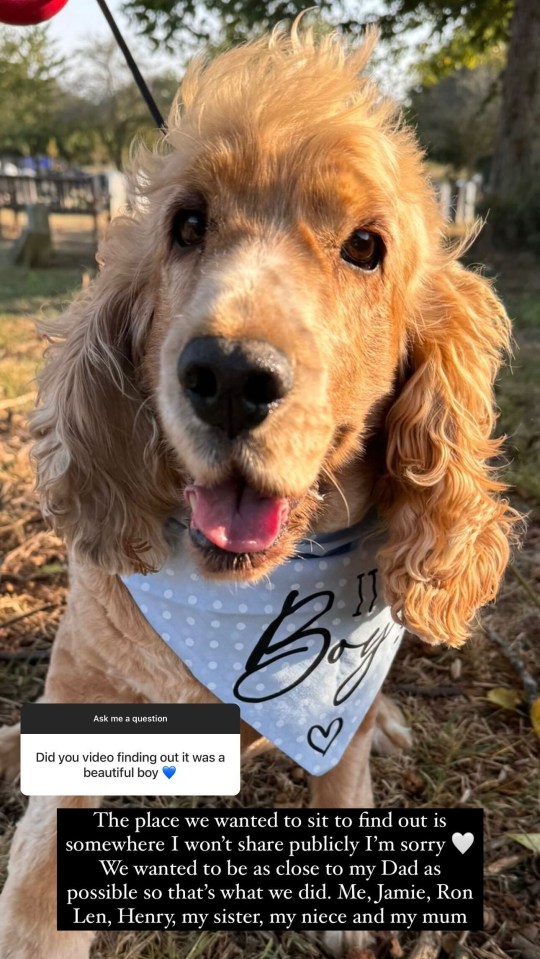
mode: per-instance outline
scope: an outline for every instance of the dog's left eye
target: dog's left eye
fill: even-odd
[[[204,211],[193,209],[186,209],[178,212],[174,218],[172,231],[174,242],[183,247],[191,247],[199,245],[203,243],[205,237],[207,225],[206,215]]]
[[[343,259],[365,271],[373,271],[379,264],[382,260],[384,255],[384,245],[381,237],[377,234],[364,230],[355,230],[348,238],[341,248],[340,254]]]

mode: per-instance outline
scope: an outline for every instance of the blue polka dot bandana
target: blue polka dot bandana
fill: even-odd
[[[126,576],[123,581],[151,626],[181,659],[199,681],[225,703],[239,703],[242,718],[311,774],[320,775],[336,765],[382,686],[401,640],[403,628],[394,622],[383,599],[375,557],[381,542],[371,522],[364,521],[353,528],[300,542],[296,556],[273,571],[270,577],[253,584],[206,580],[193,568],[186,545],[187,530],[174,522],[173,550],[166,566],[154,574]]]

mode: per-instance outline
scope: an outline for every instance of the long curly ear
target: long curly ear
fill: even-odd
[[[141,360],[153,310],[150,277],[146,276],[137,221],[125,218],[113,222],[105,251],[106,265],[88,290],[80,294],[62,320],[62,336],[48,349],[46,365],[40,379],[40,404],[32,419],[38,490],[44,514],[79,557],[111,572],[150,569],[163,560],[166,550],[163,535],[163,521],[178,501],[178,478],[165,453],[149,396],[143,394]]]
[[[389,526],[389,541],[379,557],[387,594],[395,615],[424,640],[458,646],[467,638],[476,610],[494,598],[507,562],[517,514],[500,495],[506,486],[497,481],[488,461],[499,452],[501,440],[490,439],[494,423],[493,384],[504,353],[509,349],[510,326],[506,313],[486,280],[455,263],[448,263],[425,292],[424,303],[410,336],[410,375],[393,405],[387,419],[387,475],[380,485],[380,506]]]

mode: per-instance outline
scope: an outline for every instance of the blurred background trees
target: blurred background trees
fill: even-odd
[[[367,3],[361,7],[362,25],[357,21],[358,5],[342,0],[321,0],[315,5],[321,15],[355,33],[366,22],[376,20],[388,42],[406,44],[420,28],[429,27],[430,35],[422,61],[423,82],[417,85],[412,95],[412,105],[425,146],[441,160],[469,168],[480,161],[490,171],[487,186],[493,236],[504,242],[540,247],[540,0],[415,0],[381,0],[371,11]],[[236,41],[254,35],[298,14],[307,5],[301,0],[204,0],[125,0],[124,7],[137,21],[145,34],[166,43],[181,35],[187,42],[217,36]]]
[[[108,40],[98,42],[90,38],[77,55],[69,71],[71,90],[78,90],[77,98],[72,96],[71,111],[65,99],[62,114],[66,132],[79,136],[83,133],[93,142],[94,159],[110,160],[117,169],[121,169],[132,141],[138,133],[151,133],[154,127],[146,106],[127,68],[123,57],[112,35]],[[172,73],[154,74],[146,63],[138,62],[150,84],[161,111],[166,113],[178,86],[179,76]],[[79,115],[79,123],[75,122],[74,111]]]
[[[89,41],[68,59],[61,56],[50,42],[46,26],[14,31],[0,27],[0,157],[16,160],[21,157],[43,155],[53,159],[60,157],[72,164],[103,164],[121,168],[135,134],[154,135],[153,123],[113,38]],[[170,70],[156,74],[147,68],[147,75],[160,108],[167,111],[178,86],[179,76]]]
[[[64,62],[50,46],[45,27],[20,33],[6,30],[0,31],[0,144],[3,150],[18,153],[43,153],[56,133],[54,124],[60,87],[59,82]]]
[[[378,21],[383,35],[385,57],[406,64],[400,75],[409,71],[409,83],[402,88],[407,116],[415,125],[430,160],[449,166],[456,175],[482,174],[493,237],[500,242],[540,247],[540,0],[422,0],[368,0],[362,7],[362,22],[354,18],[358,7],[349,0],[319,0],[315,8],[322,20],[358,35],[367,22]],[[91,39],[66,62],[48,41],[46,27],[15,32],[0,28],[0,156],[39,153],[62,157],[72,164],[95,163],[121,167],[134,134],[151,135],[153,124],[113,41]],[[282,20],[290,22],[306,5],[303,0],[135,0],[124,0],[123,7],[136,29],[161,50],[174,48],[177,68],[153,70],[151,57],[140,65],[163,113],[167,113],[181,70],[194,50],[214,49],[261,34]]]
[[[438,49],[429,57],[434,75],[438,78],[467,67],[477,69],[489,52],[502,50],[505,54],[501,77],[500,106],[492,155],[491,171],[487,185],[487,200],[490,210],[490,233],[495,242],[540,249],[540,3],[536,0],[470,0],[465,4],[457,0],[384,0],[388,9],[381,21],[384,32],[390,36],[428,21],[432,26],[432,36],[439,38]]]
[[[421,71],[421,79],[411,90],[409,95],[408,118],[416,127],[419,138],[433,161],[451,166],[470,175],[480,172],[485,179],[489,179],[501,108],[501,74],[504,62],[503,52],[499,50],[486,57],[474,68],[464,66],[438,76],[433,74],[431,66]]]

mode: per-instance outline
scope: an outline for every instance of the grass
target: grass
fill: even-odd
[[[35,379],[36,369],[42,354],[42,347],[35,334],[35,326],[33,322],[23,317],[16,317],[10,314],[0,314],[0,400],[9,399],[26,395],[35,388]]]
[[[537,504],[540,500],[540,430],[539,426],[540,398],[540,340],[528,341],[523,337],[521,351],[513,367],[513,374],[506,372],[501,376],[498,392],[498,401],[502,410],[500,428],[507,437],[506,450],[508,461],[507,479],[522,499]]]
[[[6,265],[0,256],[0,401],[20,396],[34,389],[36,370],[42,358],[45,340],[36,333],[36,323],[57,316],[69,301],[74,291],[80,288],[83,269],[76,267],[37,269],[12,268]]]
[[[486,931],[469,936],[464,951],[472,959],[503,959],[516,953],[514,935],[540,923],[539,876],[533,857],[508,838],[508,832],[537,832],[540,785],[538,745],[524,707],[513,711],[498,708],[485,698],[489,689],[499,686],[519,689],[520,682],[497,647],[482,634],[460,651],[427,646],[412,638],[403,645],[389,686],[413,726],[416,741],[410,754],[373,760],[374,789],[380,806],[409,807],[484,806],[486,827],[485,855],[492,872],[486,878]],[[32,404],[33,381],[45,345],[33,326],[37,317],[54,315],[79,285],[89,254],[72,264],[39,271],[14,270],[0,264],[0,415],[2,486],[0,537],[4,577],[0,606],[0,622],[26,615],[0,632],[0,708],[4,721],[15,721],[20,703],[34,700],[41,692],[47,663],[1,657],[49,649],[68,591],[64,546],[44,528],[33,493],[26,416]],[[522,580],[509,573],[496,606],[487,610],[486,623],[519,649],[530,672],[538,678],[537,645],[538,611],[530,597],[540,581],[540,526],[535,515],[540,499],[540,284],[534,271],[501,273],[499,285],[515,319],[519,349],[512,370],[502,374],[498,388],[502,430],[509,433],[510,472],[518,502],[531,512],[530,531],[523,550],[514,560]],[[316,942],[298,933],[199,933],[179,934],[144,932],[100,935],[92,959],[323,959]],[[272,752],[252,760],[243,770],[243,787],[239,797],[179,800],[184,804],[220,806],[299,806],[308,802],[306,775],[283,756]],[[0,788],[0,870],[5,864],[14,822],[19,818],[25,801],[17,789],[4,784]],[[389,939],[382,937],[374,948],[377,957],[400,959]],[[413,933],[399,937],[406,954],[418,939]],[[114,797],[111,805],[140,804],[140,798]],[[360,959],[374,959],[369,951]],[[162,799],[147,801],[162,806]]]
[[[498,286],[514,326],[516,348],[513,362],[501,372],[497,386],[497,397],[501,412],[500,429],[508,438],[506,445],[508,464],[507,480],[513,485],[518,496],[530,503],[536,516],[540,499],[540,265],[536,262],[526,268],[520,265],[500,275]]]
[[[46,315],[57,313],[69,300],[74,290],[81,286],[81,268],[71,267],[44,269],[10,268],[5,266],[0,271],[0,316],[17,316],[40,315],[45,308]]]

